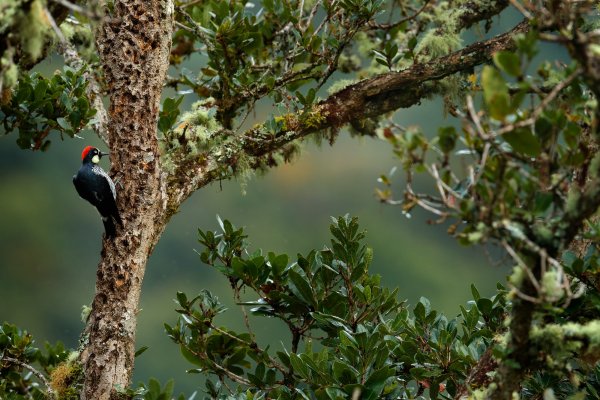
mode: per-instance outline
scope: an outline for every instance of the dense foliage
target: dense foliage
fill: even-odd
[[[17,142],[20,148],[46,151],[50,145],[49,133],[58,132],[61,136],[66,135],[73,137],[86,126],[96,111],[90,106],[86,93],[87,82],[80,71],[74,71],[67,69],[62,73],[56,73],[51,79],[47,79],[35,72],[30,76],[25,75],[19,82],[9,100],[0,105],[0,122],[6,132],[18,131],[19,135]]]
[[[303,1],[267,0],[262,2],[197,0],[175,3],[173,47],[170,53],[171,74],[164,85],[180,92],[164,101],[146,148],[158,149],[134,159],[141,172],[158,159],[154,193],[161,193],[159,220],[165,224],[189,195],[211,182],[277,166],[299,152],[301,139],[309,134],[333,144],[342,126],[351,125],[351,133],[388,140],[405,176],[400,196],[392,174],[382,175],[377,195],[382,202],[400,206],[407,216],[417,207],[429,212],[463,245],[497,246],[514,271],[492,299],[483,297],[472,287],[473,300],[455,317],[440,315],[425,298],[409,310],[393,288],[385,288],[380,277],[368,274],[374,251],[363,243],[364,235],[354,217],[335,218],[330,246],[297,257],[249,250],[244,232],[223,220],[220,233],[200,230],[201,260],[226,275],[236,302],[255,315],[277,319],[289,329],[292,340],[281,347],[261,347],[246,316],[246,332],[234,332],[216,321],[225,310],[216,297],[205,290],[193,298],[177,293],[179,321],[164,328],[193,368],[189,372],[208,374],[207,391],[211,398],[357,399],[400,398],[580,399],[600,397],[600,281],[599,274],[600,206],[600,38],[599,5],[593,1],[509,1],[523,19],[508,32],[464,46],[461,32],[484,21],[477,34],[484,37],[494,18],[510,5],[508,1],[383,1],[379,0]],[[0,7],[8,17],[0,18],[0,63],[1,121],[6,132],[18,131],[18,145],[34,150],[47,150],[52,130],[73,137],[86,126],[105,117],[100,94],[111,94],[113,101],[140,105],[138,93],[120,93],[100,73],[90,74],[88,66],[102,61],[92,48],[92,21],[104,18],[95,8],[85,9],[68,3],[72,13],[52,13],[41,0],[24,7],[16,0]],[[47,348],[47,355],[34,348],[29,335],[6,323],[0,332],[0,393],[28,399],[43,394],[34,376],[59,398],[75,397],[80,383],[81,366],[59,346]],[[452,122],[434,133],[400,124],[392,112],[440,94]],[[51,47],[51,29],[31,28],[32,21],[51,24],[67,63],[79,65],[49,79],[26,70]],[[174,384],[153,381],[137,390],[118,387],[120,395],[150,399],[171,398]],[[246,119],[266,97],[275,103],[267,120],[245,129]],[[123,2],[108,2],[106,27],[121,15],[132,17]],[[159,45],[143,38],[123,50],[149,52]],[[192,73],[188,68],[199,49],[205,57]],[[156,224],[144,237],[159,237],[165,225]],[[190,111],[180,112],[185,97],[195,102]],[[146,193],[137,179],[128,193]],[[101,122],[95,125],[101,138],[110,137]],[[562,50],[563,59],[555,60],[545,54]],[[120,59],[104,51],[104,64]],[[343,74],[351,80],[331,83],[331,78]],[[112,118],[125,112],[112,104]]]
[[[472,285],[473,300],[452,319],[433,310],[425,297],[410,311],[397,297],[397,290],[391,291],[381,285],[381,277],[367,273],[374,252],[362,242],[366,234],[360,230],[357,219],[346,216],[334,219],[331,228],[332,239],[330,244],[305,256],[298,254],[296,261],[290,264],[289,255],[249,251],[243,229],[236,229],[227,221],[221,222],[221,232],[200,231],[200,243],[206,247],[201,254],[202,261],[220,271],[228,278],[239,306],[248,307],[253,315],[276,318],[288,327],[292,341],[283,348],[259,347],[249,321],[246,332],[236,332],[217,324],[218,315],[226,311],[212,294],[205,291],[190,300],[183,292],[177,295],[179,322],[174,325],[165,325],[168,335],[179,345],[185,358],[197,367],[187,372],[213,374],[218,381],[206,381],[210,398],[310,398],[327,399],[350,398],[417,398],[424,395],[434,398],[453,398],[470,393],[477,398],[486,396],[485,388],[490,382],[489,372],[497,367],[497,360],[510,359],[508,333],[505,321],[511,309],[511,302],[518,294],[499,285],[497,295],[485,299]],[[530,373],[523,383],[523,398],[539,398],[552,392],[559,398],[597,398],[600,383],[597,379],[600,369],[596,364],[600,344],[598,333],[598,293],[591,291],[574,299],[567,309],[547,307],[538,313],[545,321],[533,329],[529,363]],[[585,261],[569,254],[568,269],[572,274],[574,263],[580,272],[598,269],[596,253],[586,255]],[[248,291],[258,298],[254,301],[241,301],[240,294]],[[229,382],[239,385],[232,389]]]
[[[47,393],[54,393],[61,398],[73,397],[76,392],[74,388],[70,387],[75,381],[80,369],[75,362],[76,353],[69,353],[60,342],[53,346],[47,343],[45,345],[45,351],[35,347],[35,342],[30,334],[8,323],[3,323],[0,327],[0,392],[1,398],[14,399],[40,399],[45,397]],[[49,383],[47,377],[51,377],[52,384]]]
[[[256,251],[250,254],[242,228],[236,230],[227,220],[222,223],[223,231],[218,234],[200,231],[200,241],[206,248],[200,256],[204,262],[220,270],[228,279],[241,306],[249,306],[251,314],[276,318],[288,327],[292,342],[280,350],[274,345],[263,349],[258,346],[249,321],[246,332],[235,332],[217,325],[217,316],[225,311],[216,298],[206,291],[190,300],[183,292],[177,295],[181,317],[175,326],[166,325],[167,334],[179,345],[186,359],[199,368],[188,372],[207,372],[218,377],[217,382],[207,381],[208,394],[213,398],[235,395],[245,399],[252,392],[252,398],[308,398],[330,399],[354,397],[367,399],[390,398],[413,398],[423,394],[426,389],[435,398],[440,390],[454,396],[463,386],[470,369],[492,344],[494,336],[502,330],[502,322],[507,307],[503,288],[491,299],[483,298],[472,288],[476,299],[466,308],[461,309],[462,317],[449,319],[431,309],[428,299],[422,298],[411,313],[397,297],[397,291],[383,287],[379,276],[369,274],[368,270],[374,251],[363,243],[365,233],[360,230],[357,220],[347,216],[335,219],[331,227],[332,241],[321,250],[314,250],[290,264],[288,255]],[[254,301],[240,301],[240,293],[250,291],[259,298]],[[240,385],[232,392],[227,384],[230,380]]]
[[[491,378],[488,373],[498,367],[498,361],[508,357],[508,331],[505,321],[516,293],[498,285],[498,293],[491,298],[482,297],[475,287],[471,286],[473,298],[455,317],[448,317],[432,309],[428,300],[423,297],[411,310],[398,297],[397,289],[392,291],[381,284],[381,276],[368,274],[374,251],[364,243],[365,232],[360,229],[357,219],[345,216],[332,220],[330,244],[290,262],[290,255],[250,250],[243,229],[236,229],[228,220],[220,221],[221,232],[199,231],[199,242],[206,248],[199,254],[202,261],[223,273],[229,281],[235,301],[254,316],[277,319],[289,329],[291,342],[282,345],[259,346],[251,325],[260,321],[245,317],[247,331],[234,331],[218,324],[219,315],[227,311],[215,296],[206,290],[192,298],[181,292],[177,293],[179,319],[175,325],[165,324],[166,333],[179,347],[184,358],[194,366],[187,373],[203,373],[216,378],[205,381],[208,398],[316,398],[320,399],[357,398],[453,398],[470,393],[475,398],[484,398]],[[538,314],[546,320],[532,331],[530,373],[523,383],[522,398],[531,399],[554,395],[558,398],[600,398],[600,369],[596,362],[600,353],[597,316],[600,300],[596,290],[579,294],[566,308],[544,307]],[[34,347],[31,336],[6,323],[0,332],[0,351],[4,358],[1,393],[36,398],[41,392],[29,366],[38,364],[49,378],[49,383],[41,376],[42,382],[64,399],[74,395],[70,386],[80,371],[69,353],[59,344],[46,347],[46,354]],[[581,259],[568,252],[564,263],[568,272],[583,279],[598,269],[597,254],[591,252]],[[170,399],[173,391],[173,381],[162,388],[155,379],[148,384],[123,393],[141,399]]]

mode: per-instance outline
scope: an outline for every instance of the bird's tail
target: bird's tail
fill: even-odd
[[[104,226],[107,239],[108,238],[112,238],[116,236],[116,228],[114,223],[112,217],[108,216],[110,217],[102,217],[102,219]]]

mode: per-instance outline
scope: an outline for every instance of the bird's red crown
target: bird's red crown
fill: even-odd
[[[92,146],[88,146],[84,148],[81,155],[82,160],[84,160],[87,155],[94,147]]]

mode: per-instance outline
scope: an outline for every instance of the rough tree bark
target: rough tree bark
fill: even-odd
[[[96,44],[102,60],[110,97],[109,121],[109,140],[114,175],[119,179],[118,204],[124,224],[114,240],[104,240],[101,259],[97,273],[96,293],[86,329],[87,343],[81,357],[85,372],[84,388],[81,398],[99,400],[117,398],[117,389],[128,387],[133,369],[137,308],[147,260],[165,225],[164,201],[165,194],[159,162],[157,138],[157,120],[162,89],[168,66],[172,33],[173,5],[171,0],[125,0],[115,2],[112,16],[104,19],[96,34]]]

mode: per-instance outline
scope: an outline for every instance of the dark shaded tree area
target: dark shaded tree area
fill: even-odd
[[[191,194],[212,182],[264,172],[298,156],[302,141],[309,137],[334,144],[343,127],[353,135],[387,140],[406,178],[399,194],[395,177],[381,176],[378,198],[405,213],[422,208],[463,245],[497,245],[515,268],[493,298],[484,298],[472,287],[473,300],[454,319],[438,314],[424,298],[411,310],[368,269],[373,256],[354,217],[334,218],[330,245],[296,257],[248,249],[244,232],[223,220],[220,233],[200,231],[201,261],[224,273],[243,312],[276,318],[289,328],[291,340],[280,347],[260,348],[247,317],[245,333],[218,326],[217,318],[224,310],[216,298],[206,291],[193,298],[177,293],[179,321],[164,327],[194,371],[208,375],[207,391],[211,398],[491,398],[598,398],[600,341],[598,259],[600,187],[599,122],[600,67],[600,11],[595,1],[418,1],[344,0],[302,1],[266,0],[262,2],[137,0],[76,4],[63,0],[11,0],[0,5],[0,122],[24,150],[47,150],[56,136],[73,137],[90,126],[111,150],[112,176],[119,178],[118,204],[124,223],[114,239],[103,239],[94,298],[79,349],[71,353],[59,346],[38,350],[29,335],[6,322],[0,331],[0,394],[17,398],[172,398],[172,386],[152,381],[138,389],[129,389],[135,356],[136,315],[147,260],[172,216]],[[453,122],[433,133],[402,125],[393,112],[440,95]],[[63,55],[66,68],[49,79],[29,70],[53,51]],[[512,29],[494,36],[485,34],[499,15],[509,8],[523,17]],[[247,119],[264,98],[276,104],[269,118],[248,128]],[[569,59],[560,61],[539,54],[548,45],[566,50]],[[201,68],[190,71],[195,54],[207,57]],[[180,110],[185,95],[197,100],[189,111]],[[177,89],[178,96],[161,100],[164,88]],[[474,33],[477,39],[466,44],[466,32]],[[250,302],[241,293],[253,293]]]

